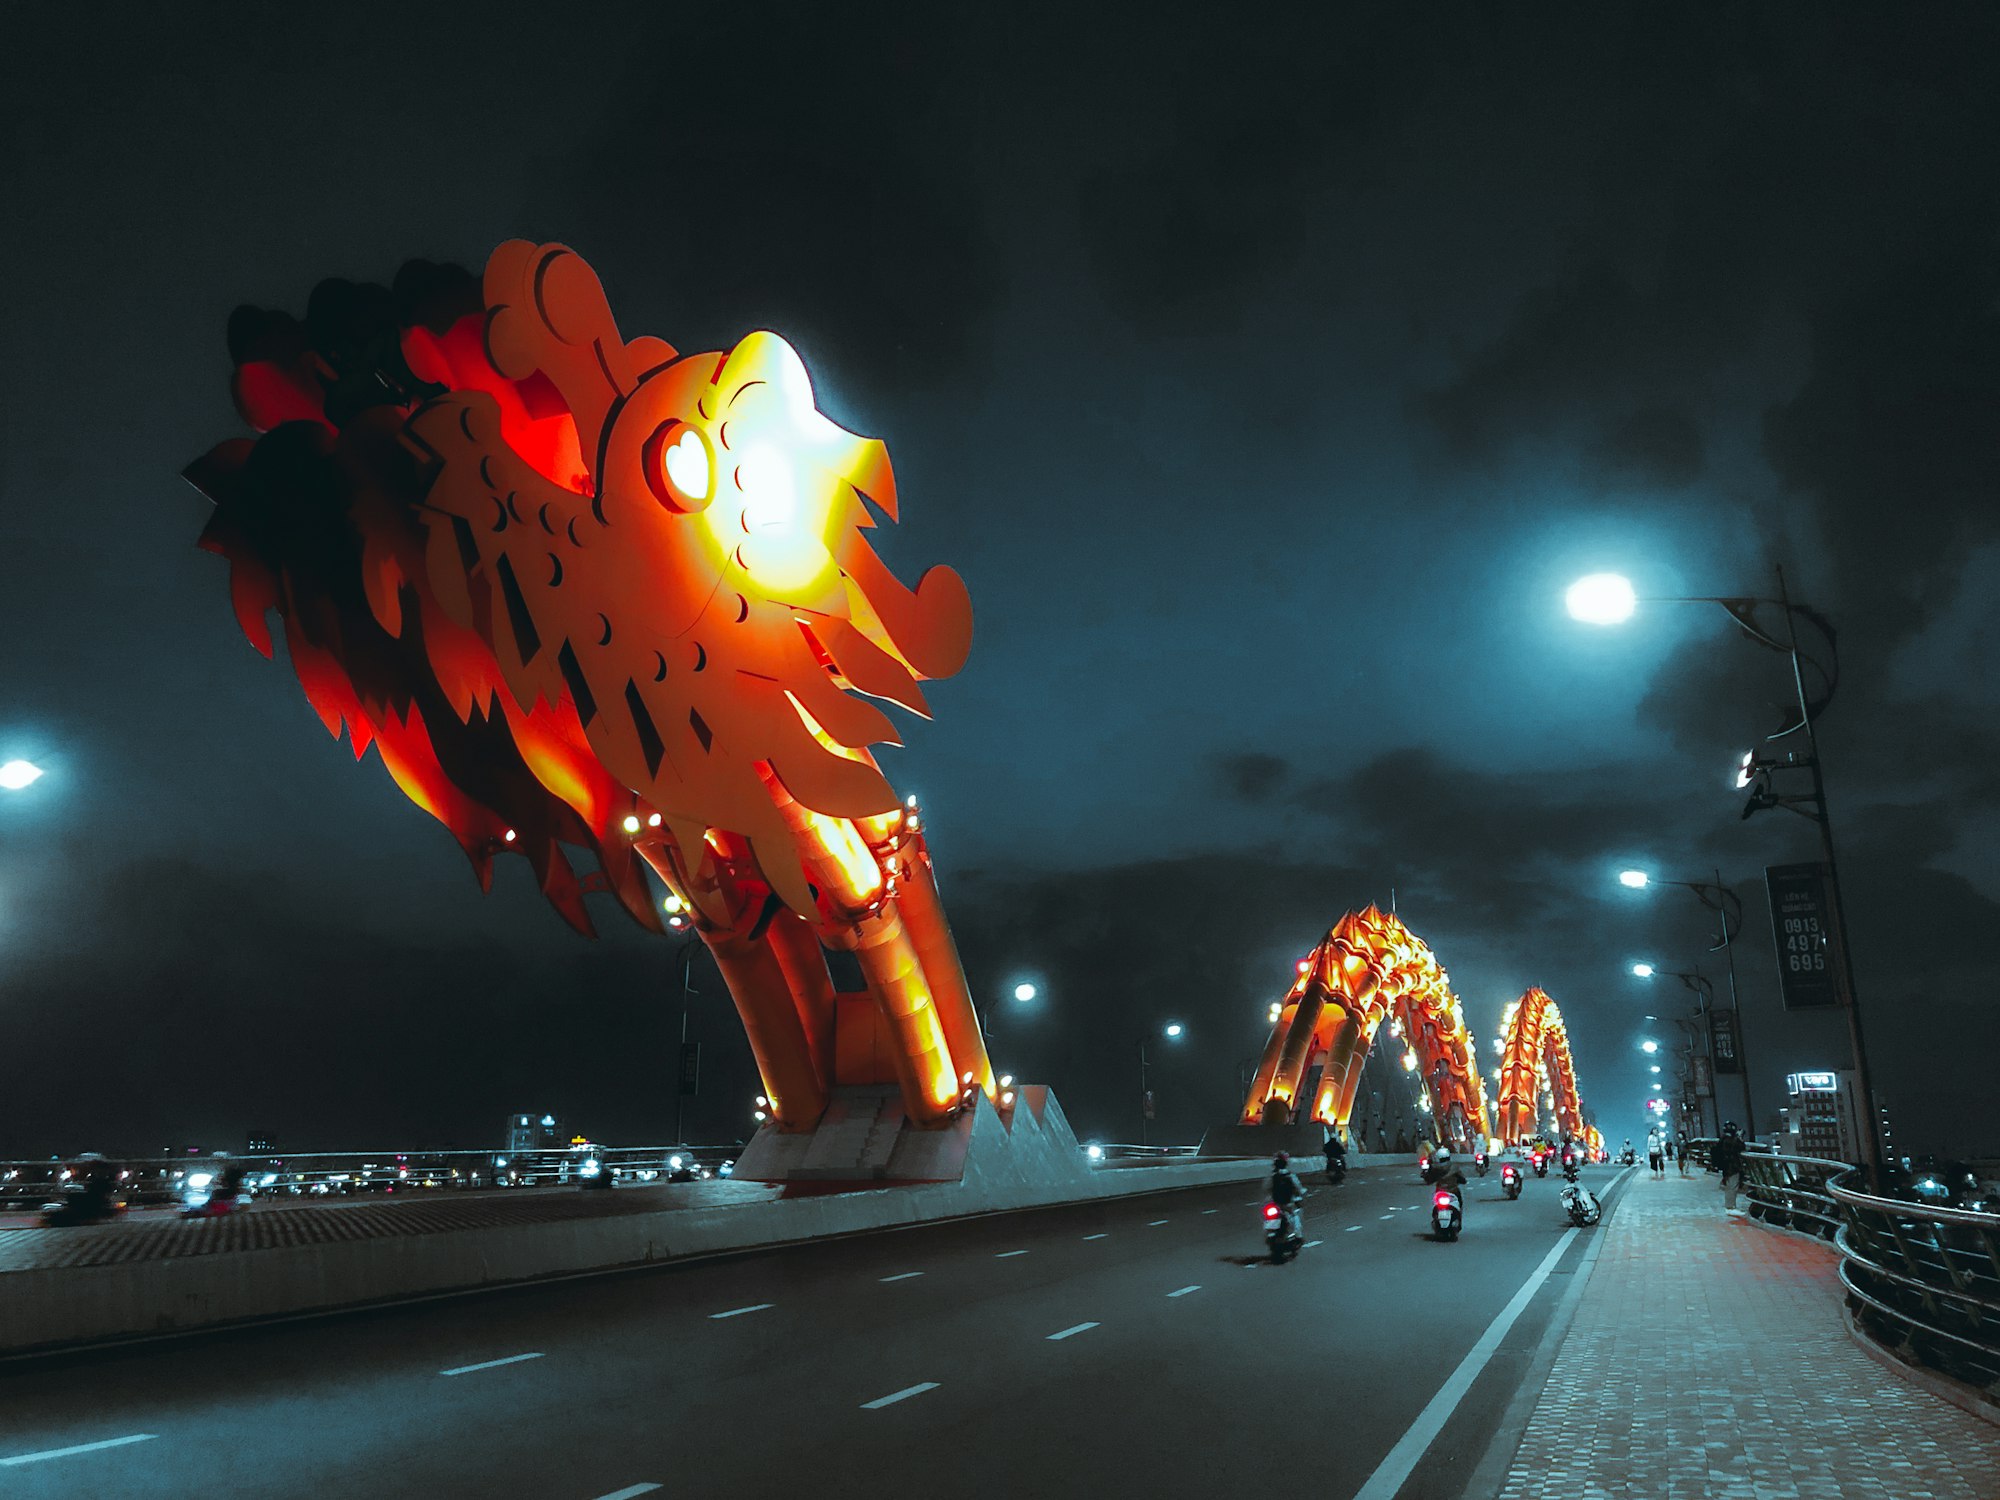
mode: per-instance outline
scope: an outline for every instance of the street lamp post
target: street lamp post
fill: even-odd
[[[1757,1132],[1750,1064],[1747,1055],[1747,1040],[1733,958],[1734,941],[1741,928],[1743,916],[1742,902],[1732,889],[1725,885],[1718,867],[1713,882],[1666,880],[1654,878],[1644,871],[1630,870],[1621,872],[1619,880],[1629,888],[1640,889],[1657,884],[1687,889],[1694,893],[1706,909],[1715,912],[1721,925],[1721,933],[1709,951],[1721,951],[1725,955],[1735,1032],[1734,1039],[1744,1098],[1746,1127],[1754,1140]],[[1713,1046],[1711,1037],[1711,1059],[1713,1063]]]
[[[1142,1146],[1149,1144],[1149,1117],[1151,1101],[1148,1079],[1150,1066],[1148,1045],[1155,1033],[1141,1033],[1138,1045],[1140,1072],[1140,1142]],[[1181,1023],[1172,1022],[1158,1029],[1157,1034],[1171,1040],[1177,1040],[1185,1033]]]
[[[1711,1096],[1714,1092],[1714,1061],[1712,1047],[1712,1031],[1708,1017],[1713,1006],[1714,992],[1712,983],[1698,971],[1665,971],[1645,962],[1632,965],[1632,972],[1637,978],[1650,979],[1657,976],[1677,978],[1697,996],[1697,1012],[1701,1022],[1699,1028],[1684,1018],[1670,1017],[1687,1032],[1687,1043],[1691,1073],[1697,1030],[1703,1041],[1701,1051],[1709,1060]],[[1705,1128],[1706,1121],[1697,1090],[1695,1108],[1698,1128]],[[1718,1132],[1720,1121],[1719,1099],[1716,1105]]]
[[[1805,757],[1770,763],[1748,756],[1738,786],[1757,784],[1742,816],[1773,807],[1788,807],[1818,824],[1826,876],[1829,916],[1843,980],[1853,1065],[1862,1105],[1857,1133],[1861,1168],[1870,1184],[1879,1184],[1882,1159],[1878,1118],[1852,961],[1815,721],[1830,701],[1838,682],[1837,646],[1832,625],[1808,606],[1791,600],[1783,569],[1778,567],[1776,598],[1699,596],[1639,599],[1629,582],[1618,575],[1600,574],[1577,581],[1565,596],[1570,615],[1587,623],[1610,625],[1628,620],[1639,603],[1714,604],[1724,609],[1751,640],[1790,659],[1799,719],[1767,737],[1773,741],[1803,730],[1807,749]],[[1809,691],[1797,625],[1802,614],[1827,638],[1828,661],[1812,664],[1823,685],[1817,703]],[[1799,768],[1810,772],[1810,793],[1807,797],[1779,796],[1768,785],[1774,771]],[[1756,618],[1762,606],[1776,607],[1784,617],[1783,636],[1775,635]]]
[[[686,1083],[688,1032],[691,990],[691,966],[697,952],[705,947],[687,904],[677,895],[669,895],[664,902],[669,928],[680,940],[678,955],[680,962],[680,1009],[679,1048],[676,1059],[674,1140],[676,1145],[687,1145],[684,1131],[684,1108],[687,1091]]]

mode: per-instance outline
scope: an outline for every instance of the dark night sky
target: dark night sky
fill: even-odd
[[[125,6],[7,8],[0,386],[0,759],[29,755],[51,774],[0,808],[0,1154],[236,1142],[255,1125],[296,1147],[493,1142],[506,1111],[549,1107],[614,1142],[669,1134],[670,950],[601,911],[602,942],[573,938],[513,861],[482,898],[448,836],[323,733],[286,668],[261,661],[230,620],[222,562],[193,550],[208,505],[178,471],[238,425],[228,403],[224,319],[239,301],[297,309],[322,276],[385,280],[411,256],[479,263],[505,237],[564,240],[597,265],[625,330],[704,350],[771,326],[801,347],[829,412],[890,443],[905,509],[885,548],[904,576],[943,560],[967,576],[980,624],[972,659],[888,763],[898,786],[923,793],[953,923],[982,998],[1035,975],[1046,1000],[1002,1017],[1001,1065],[1054,1083],[1080,1130],[1131,1137],[1137,1029],[1174,1017],[1190,1030],[1156,1075],[1167,1138],[1226,1115],[1293,961],[1347,908],[1390,898],[1446,964],[1482,1036],[1527,984],[1544,984],[1570,1017],[1585,1094],[1614,1138],[1641,1130],[1643,1015],[1683,1001],[1625,976],[1628,962],[1707,963],[1705,918],[1688,893],[1621,891],[1624,864],[1691,879],[1719,865],[1750,905],[1740,962],[1763,1125],[1787,1071],[1844,1062],[1839,1020],[1779,1009],[1761,868],[1813,856],[1811,826],[1780,812],[1739,822],[1732,759],[1774,723],[1789,676],[1712,610],[1658,608],[1609,633],[1569,622],[1559,592],[1579,572],[1622,569],[1648,594],[1765,592],[1774,561],[1841,627],[1844,682],[1822,729],[1876,1067],[1904,1143],[2000,1148],[1990,1069],[2000,1042],[2000,623],[2000,21],[1988,6],[1363,7],[1132,7],[1113,23],[1069,5],[474,7]],[[705,970],[705,1033],[723,1055],[695,1119],[708,1137],[747,1129],[748,1057]]]

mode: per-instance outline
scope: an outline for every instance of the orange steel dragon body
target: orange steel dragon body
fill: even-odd
[[[774,333],[752,332],[727,351],[684,355],[656,338],[621,336],[595,273],[566,246],[513,241],[496,248],[480,275],[412,261],[389,288],[323,282],[303,319],[244,307],[230,320],[234,402],[257,436],[220,443],[186,472],[216,506],[201,543],[229,560],[232,601],[245,635],[268,657],[275,610],[298,679],[330,733],[346,731],[358,758],[373,744],[401,790],[450,829],[487,885],[496,853],[522,853],[554,907],[587,934],[586,891],[607,890],[642,924],[658,930],[661,903],[707,942],[736,1000],[779,1128],[810,1129],[836,1085],[898,1083],[909,1120],[939,1125],[996,1082],[938,894],[915,800],[900,802],[870,750],[899,736],[873,698],[927,714],[921,681],[955,674],[971,646],[971,603],[957,574],[934,567],[911,590],[892,575],[867,541],[877,511],[894,520],[898,493],[885,449],[824,417],[796,352]],[[867,992],[837,993],[823,948],[852,953]],[[578,878],[562,846],[586,850],[599,869]]]
[[[1443,1138],[1463,1145],[1488,1131],[1488,1108],[1471,1036],[1446,974],[1427,945],[1395,917],[1371,906],[1343,917],[1299,965],[1297,979],[1283,1001],[1240,1117],[1244,1124],[1315,1121],[1345,1131],[1366,1057],[1383,1024],[1406,1043],[1405,1065],[1421,1075],[1425,1097]],[[1299,1097],[1314,1062],[1323,1063],[1319,1081],[1309,1102]]]
[[[1545,1101],[1562,1135],[1587,1142],[1595,1153],[1601,1146],[1601,1137],[1585,1124],[1567,1032],[1559,1007],[1541,988],[1535,986],[1508,1007],[1504,1020],[1498,1100],[1498,1134],[1512,1145],[1534,1137],[1545,1112],[1538,1105]]]

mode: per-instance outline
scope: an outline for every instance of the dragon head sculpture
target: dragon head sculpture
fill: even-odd
[[[727,353],[681,356],[657,338],[622,339],[595,273],[567,247],[509,242],[486,265],[479,349],[413,330],[404,347],[414,374],[451,388],[412,414],[408,430],[432,466],[427,577],[448,615],[488,641],[517,703],[569,702],[596,758],[661,814],[687,861],[713,831],[745,838],[767,883],[795,910],[813,903],[785,807],[839,820],[888,814],[898,802],[868,747],[899,740],[891,721],[861,694],[927,712],[919,681],[956,672],[971,645],[970,601],[958,574],[934,567],[912,591],[898,582],[869,546],[870,500],[894,518],[896,490],[884,446],[846,432],[819,412],[799,356],[775,333],[752,332]]]
[[[927,713],[920,681],[955,673],[969,652],[972,614],[963,581],[943,567],[905,588],[868,545],[874,510],[896,517],[895,483],[882,443],[846,432],[818,411],[802,361],[781,337],[755,331],[726,352],[683,356],[655,337],[621,338],[595,273],[569,248],[515,241],[496,248],[477,282],[458,270],[411,263],[393,290],[323,283],[304,322],[245,308],[231,323],[238,407],[263,437],[222,444],[188,471],[219,506],[204,543],[230,557],[239,620],[268,654],[267,608],[284,616],[295,667],[331,729],[351,728],[357,753],[376,742],[404,790],[451,826],[478,862],[532,827],[537,850],[559,838],[595,845],[620,896],[639,915],[643,892],[617,828],[664,822],[691,897],[704,859],[747,860],[781,901],[804,913],[816,898],[797,838],[802,821],[883,817],[898,804],[869,747],[899,739],[874,697]]]

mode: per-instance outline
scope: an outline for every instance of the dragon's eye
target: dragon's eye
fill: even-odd
[[[704,509],[713,497],[714,465],[706,438],[695,426],[671,421],[657,430],[644,446],[644,469],[648,484],[662,503],[677,511],[692,512]]]

